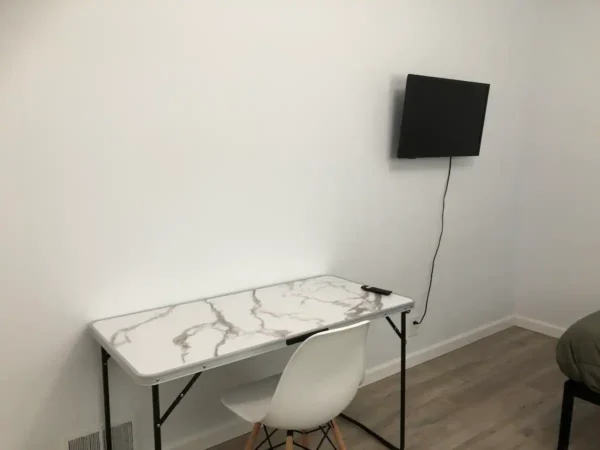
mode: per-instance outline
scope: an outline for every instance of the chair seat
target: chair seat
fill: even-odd
[[[223,405],[242,418],[251,423],[257,423],[262,422],[269,410],[272,399],[280,379],[280,374],[246,384],[241,386],[223,396],[221,400]]]
[[[342,328],[320,332],[309,337],[298,347],[288,362],[282,375],[274,376],[244,385],[224,395],[221,400],[224,406],[246,421],[255,424],[245,450],[251,449],[260,425],[287,431],[286,450],[293,450],[293,430],[309,430],[329,423],[345,409],[355,396],[364,373],[365,348],[369,323],[365,321]],[[344,446],[340,444],[340,449],[344,450]]]

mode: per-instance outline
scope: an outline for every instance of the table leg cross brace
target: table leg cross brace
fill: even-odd
[[[153,418],[155,450],[162,450],[162,444],[161,428],[171,414],[180,402],[185,396],[203,372],[197,372],[192,377],[165,412],[161,417],[160,412],[159,385],[152,385]],[[102,356],[102,367],[103,383],[104,405],[105,433],[105,450],[113,450],[110,410],[110,403],[108,373],[108,362],[110,356],[103,347],[101,350]]]
[[[400,448],[396,446],[360,422],[342,413],[340,416],[351,423],[357,426],[380,442],[384,446],[390,450],[405,450],[405,430],[406,398],[405,394],[406,390],[406,379],[405,375],[406,371],[406,317],[409,312],[403,312],[401,316],[401,331],[398,328],[390,317],[386,316],[387,321],[401,340],[401,369],[400,373],[401,379],[400,421]]]

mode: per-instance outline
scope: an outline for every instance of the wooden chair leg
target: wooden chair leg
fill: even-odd
[[[259,432],[261,427],[261,423],[255,423],[252,430],[246,443],[245,450],[254,450],[254,445]]]
[[[308,433],[304,432],[302,432],[300,443],[303,446],[307,448],[309,448],[309,437]]]
[[[335,420],[332,420],[334,435],[338,450],[347,450],[347,448],[343,439],[342,434]]]
[[[286,439],[286,445],[285,449],[288,450],[293,450],[294,446],[293,439],[293,434],[288,431],[288,433]]]

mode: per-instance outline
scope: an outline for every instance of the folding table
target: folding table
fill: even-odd
[[[90,324],[91,331],[101,346],[106,446],[106,450],[112,450],[108,362],[111,357],[140,385],[151,386],[153,411],[154,449],[162,450],[161,429],[172,412],[203,372],[215,368],[301,342],[315,333],[361,321],[385,317],[401,341],[401,400],[400,405],[401,449],[404,449],[405,423],[406,314],[415,306],[413,300],[394,294],[382,295],[364,291],[359,284],[334,276],[326,275],[288,282],[99,320]],[[159,395],[160,384],[191,375],[191,379],[165,412],[161,414]],[[401,312],[401,324],[399,330],[389,316]],[[377,437],[375,433],[363,427],[369,432]]]

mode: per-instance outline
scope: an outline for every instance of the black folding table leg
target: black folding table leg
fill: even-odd
[[[401,316],[401,392],[401,405],[400,420],[401,424],[400,437],[400,449],[404,450],[405,446],[405,434],[406,404],[406,345],[407,341],[406,336],[406,317],[409,312],[403,312]]]
[[[558,450],[568,450],[569,445],[572,417],[574,402],[573,382],[569,380],[564,383],[563,399],[561,417],[559,437],[558,446]]]
[[[405,446],[405,426],[406,404],[406,319],[409,311],[401,313],[401,329],[400,331],[391,318],[386,316],[387,321],[401,341],[401,369],[400,378],[401,388],[400,399],[401,403],[400,408],[400,447],[397,447],[363,424],[343,413],[339,416],[357,426],[380,442],[384,446],[390,450],[404,450]]]
[[[399,330],[389,316],[385,318],[401,340],[401,369],[400,373],[401,381],[400,379],[401,388],[400,397],[401,395],[400,404],[400,428],[400,450],[404,450],[405,446],[405,429],[406,407],[406,341],[407,343],[406,334],[406,318],[409,311],[401,313],[401,329]]]
[[[161,425],[160,402],[159,395],[159,385],[153,385],[152,388],[153,417],[154,439],[154,450],[162,450]]]
[[[112,450],[112,431],[111,427],[110,404],[109,386],[108,369],[108,361],[110,356],[102,346],[101,351],[102,374],[103,382],[103,391],[104,409],[105,431],[105,450]]]

